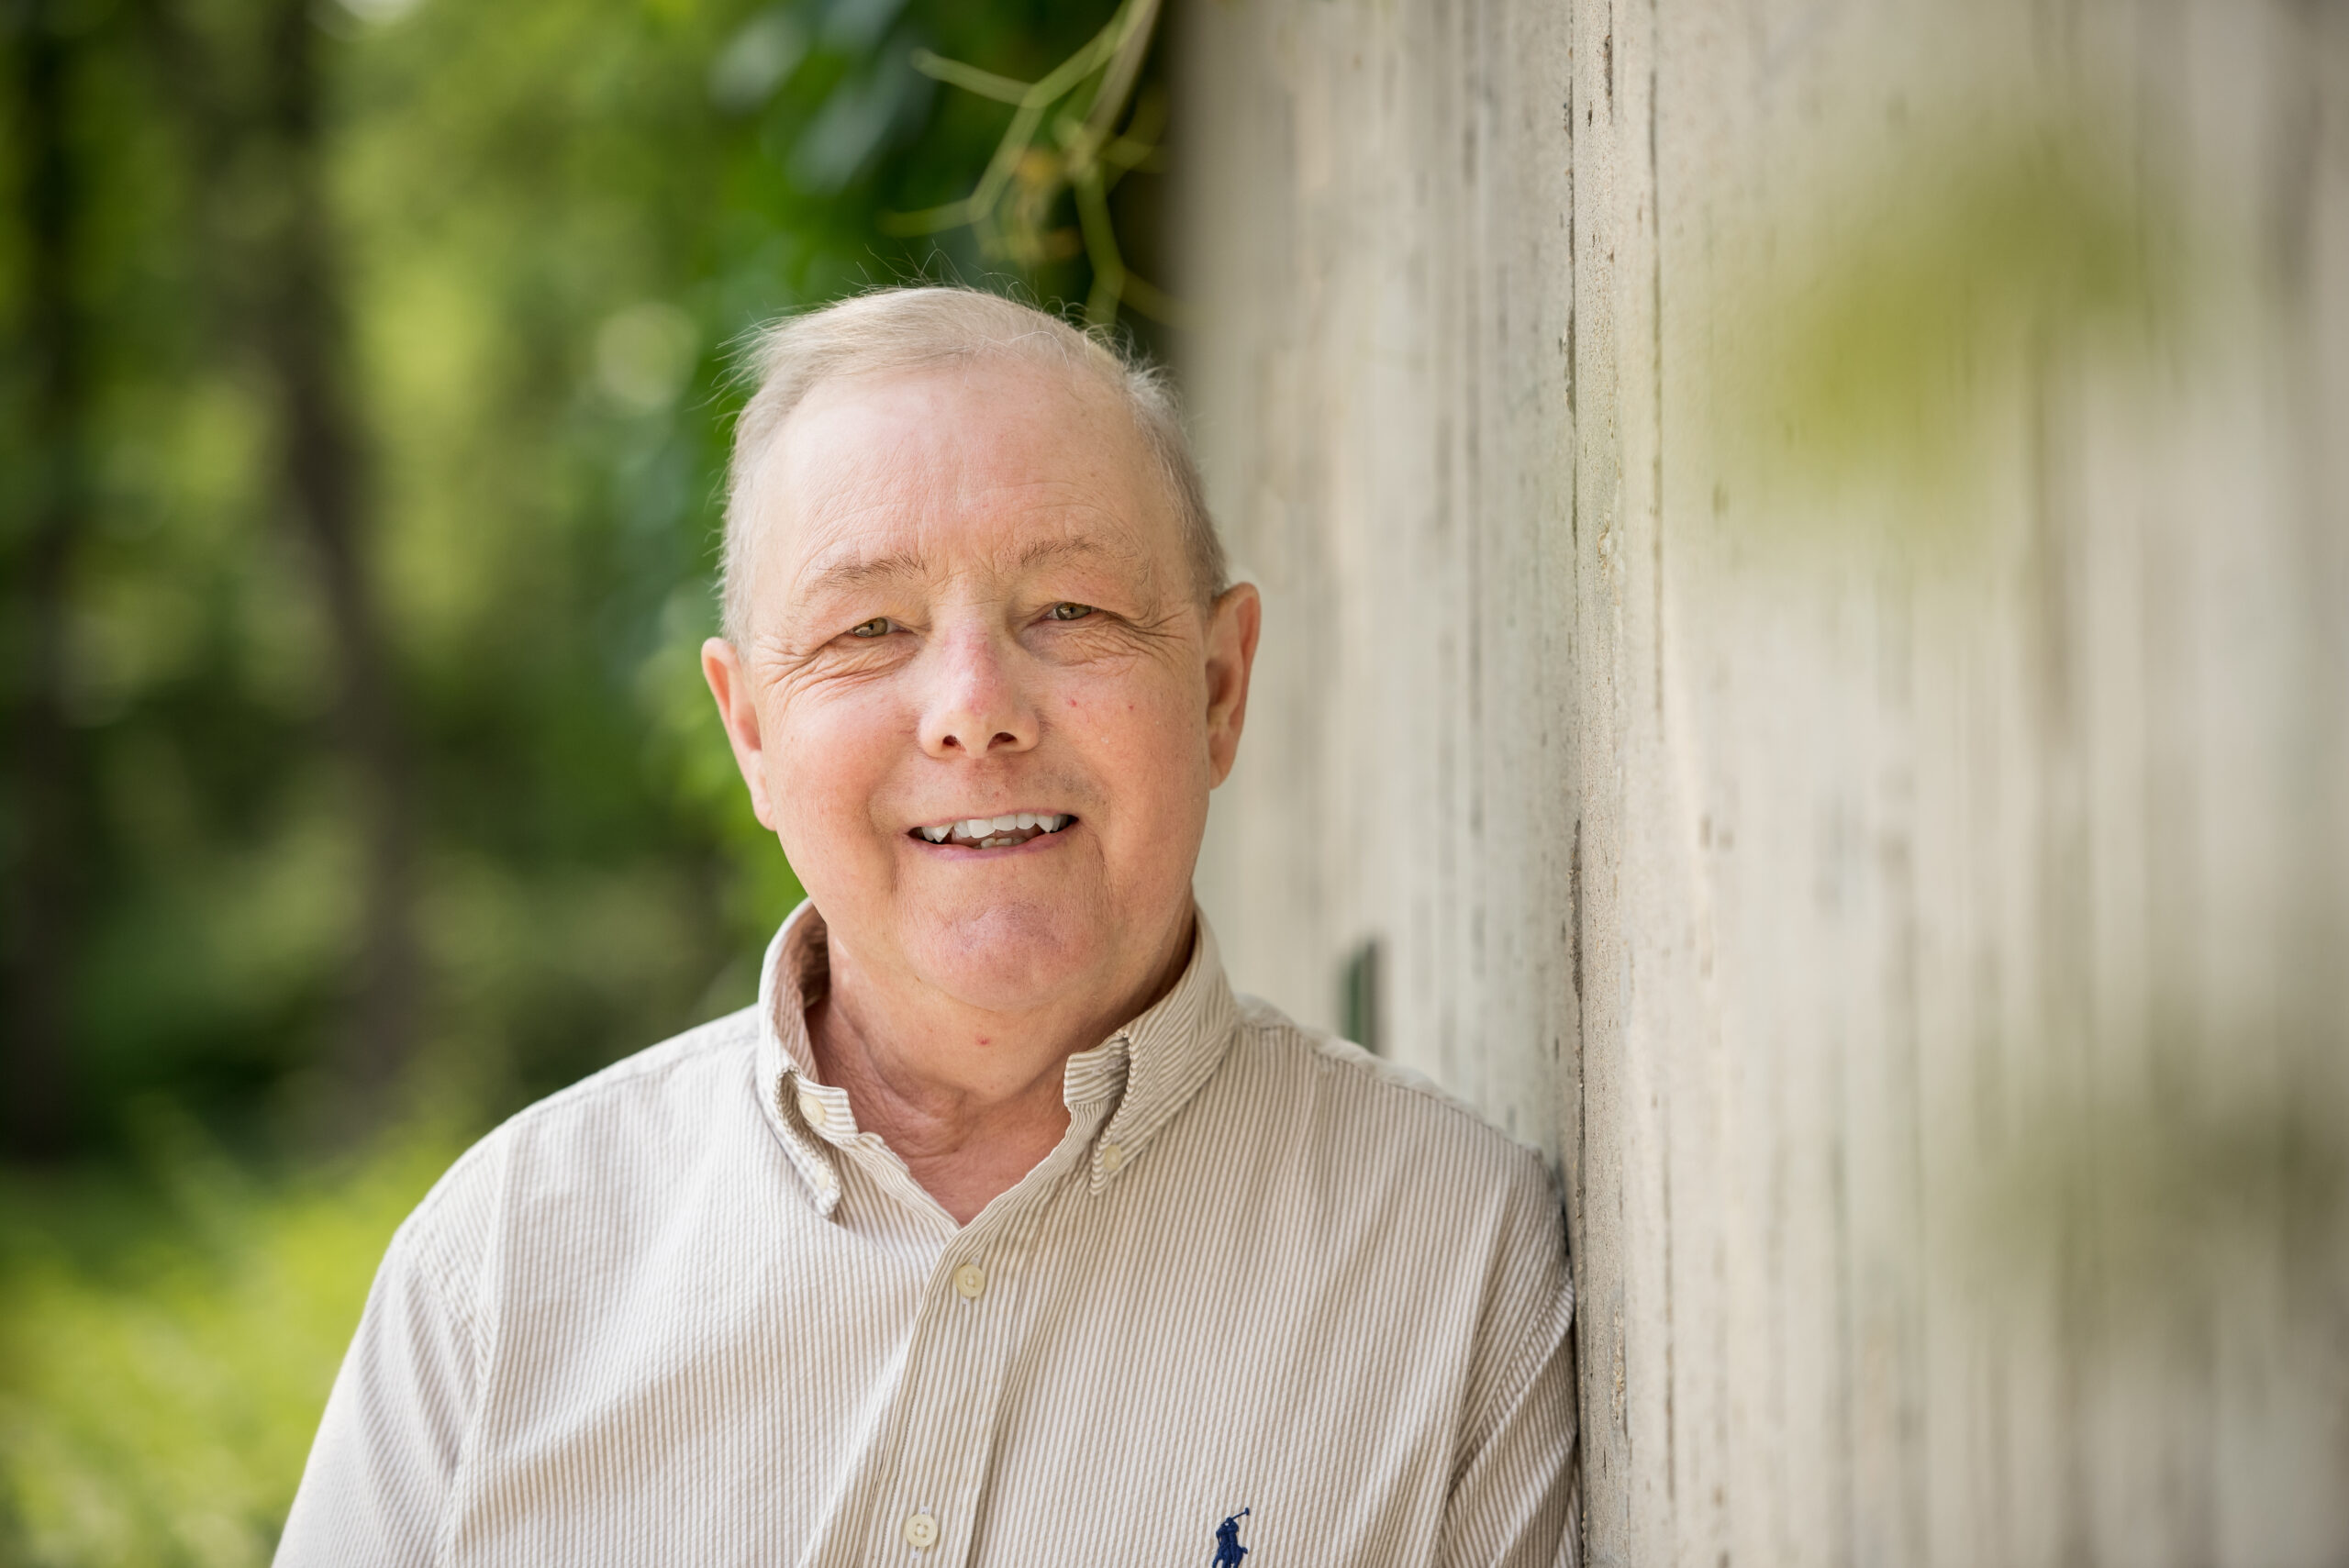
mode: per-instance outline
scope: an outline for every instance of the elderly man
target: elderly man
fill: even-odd
[[[810,892],[768,950],[757,1005],[633,1057],[518,1115],[461,1160],[395,1238],[330,1401],[278,1560],[295,1564],[1545,1564],[1572,1560],[1570,1300],[1559,1211],[1541,1165],[1429,1086],[1230,991],[1189,886],[1208,805],[1239,745],[1260,613],[1253,589],[1232,585],[1162,384],[1050,317],[974,292],[918,288],[857,298],[775,328],[737,436],[728,510],[724,629],[703,663],[754,806]]]

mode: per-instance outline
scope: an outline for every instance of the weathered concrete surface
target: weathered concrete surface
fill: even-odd
[[[1219,515],[1267,597],[1269,624],[1241,767],[1219,798],[1200,887],[1242,985],[1330,1023],[1347,955],[1380,938],[1387,1051],[1442,1080],[1561,1161],[1578,1261],[1589,1560],[1622,1563],[2336,1564],[2349,1561],[2349,1332],[2343,1186],[2349,1076],[2349,7],[2251,0],[1453,4],[1427,0],[1198,0],[1178,15],[1182,288],[1200,312],[1184,367]],[[2013,160],[2016,128],[2070,117],[2105,181],[2087,202],[2011,206],[1918,253],[1954,252],[1965,332],[1920,336],[1858,404],[1801,404],[1776,331],[1882,307],[1847,271],[1903,190],[1960,201],[1973,161]],[[2127,240],[2087,284],[2060,279],[2106,196]]]
[[[1384,1029],[1399,1052],[1492,1108],[1529,1141],[1559,1148],[1555,1070],[1572,1037],[1571,951],[1573,550],[1570,525],[1568,169],[1563,154],[1568,40],[1546,16],[1479,17],[1430,6],[1200,5],[1178,19],[1190,89],[1181,157],[1188,287],[1207,323],[1184,370],[1230,546],[1273,605],[1241,770],[1219,798],[1203,889],[1231,931],[1242,978],[1310,1020],[1334,1025],[1343,956],[1366,936],[1386,940]]]

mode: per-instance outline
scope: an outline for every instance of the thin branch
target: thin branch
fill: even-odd
[[[914,69],[937,80],[957,86],[980,96],[1012,105],[1023,104],[1033,84],[1010,79],[940,55],[925,48],[917,48],[911,56]]]
[[[1127,282],[1127,272],[1117,240],[1098,172],[1095,171],[1074,182],[1074,193],[1087,255],[1094,271],[1093,287],[1087,300],[1086,317],[1089,326],[1106,326],[1113,321]]]
[[[941,206],[909,213],[884,211],[876,220],[883,233],[901,237],[931,234],[970,225],[978,216],[974,203],[969,197]]]
[[[1105,137],[1130,95],[1152,37],[1161,0],[1129,0],[1121,8],[1126,19],[1111,64],[1097,92],[1086,118],[1087,128],[1097,140]]]
[[[1186,328],[1195,320],[1191,310],[1179,300],[1131,272],[1125,274],[1120,298],[1123,306],[1152,320],[1169,327]]]

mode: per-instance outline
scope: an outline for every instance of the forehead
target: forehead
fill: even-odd
[[[1104,559],[1125,558],[1154,575],[1179,553],[1178,528],[1149,449],[1118,395],[1079,371],[1008,360],[880,375],[843,376],[818,384],[777,431],[758,482],[759,546],[768,584],[786,591],[863,562],[910,563],[942,572],[1011,566],[1078,545]]]

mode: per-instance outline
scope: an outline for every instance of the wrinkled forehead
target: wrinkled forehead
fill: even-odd
[[[1181,569],[1180,526],[1150,448],[1119,397],[1079,369],[998,360],[912,372],[835,377],[817,385],[777,430],[758,468],[753,495],[761,595],[796,595],[818,577],[853,576],[860,562],[885,563],[896,573],[1010,573],[1041,562],[1083,558],[1159,580]]]

